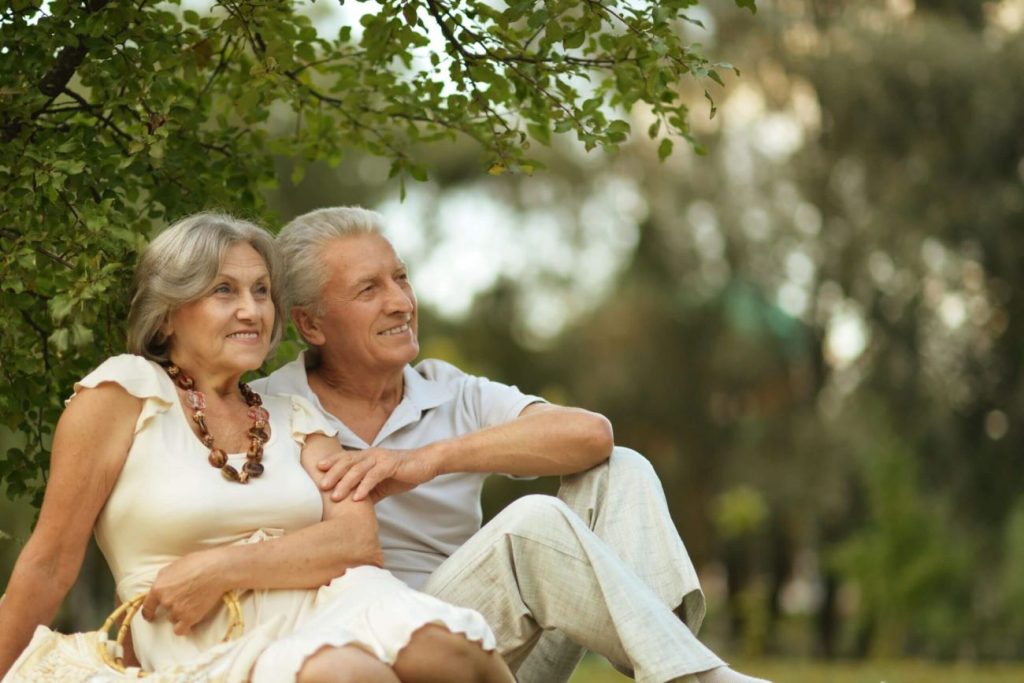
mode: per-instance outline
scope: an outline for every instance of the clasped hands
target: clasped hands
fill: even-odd
[[[407,491],[434,478],[439,473],[421,449],[409,450],[396,450],[381,448],[371,448],[363,450],[342,450],[318,462],[318,468],[325,473],[319,482],[322,491],[332,491],[331,500],[342,501],[351,494],[353,502],[368,498],[375,503],[388,496]]]

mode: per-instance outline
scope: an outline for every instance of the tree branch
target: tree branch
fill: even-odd
[[[40,337],[43,357],[44,367],[48,373],[50,370],[50,363],[48,347],[48,335],[46,331],[33,320],[26,310],[20,310],[21,316],[28,326],[32,328]]]
[[[64,46],[59,52],[55,64],[42,78],[39,83],[39,89],[44,95],[53,98],[60,94],[70,81],[75,72],[83,61],[88,51],[84,45],[79,44],[72,46]],[[86,5],[86,11],[90,13],[96,13],[108,4],[110,0],[87,0]]]
[[[46,257],[68,268],[73,268],[72,264],[59,254],[38,246],[32,246],[31,249],[37,253]],[[17,240],[23,237],[20,233],[6,229],[0,227],[0,236],[6,237]]]

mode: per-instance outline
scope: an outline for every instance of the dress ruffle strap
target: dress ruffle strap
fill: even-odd
[[[337,436],[337,430],[331,426],[318,410],[305,398],[294,395],[289,395],[292,410],[291,417],[291,427],[292,439],[303,445],[307,436],[311,434],[317,433],[332,437]]]
[[[94,388],[104,383],[114,383],[120,386],[133,396],[144,400],[143,407],[135,427],[135,434],[139,433],[149,419],[165,411],[172,406],[177,399],[175,388],[171,380],[157,363],[136,355],[122,354],[108,359],[87,376],[74,384],[74,393],[66,400],[67,404],[83,389]]]

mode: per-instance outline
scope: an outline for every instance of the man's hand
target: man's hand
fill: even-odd
[[[359,501],[367,497],[376,502],[390,495],[407,491],[434,478],[438,474],[422,449],[402,450],[371,448],[364,450],[350,450],[340,451],[320,461],[317,467],[326,473],[321,480],[321,489],[325,491],[333,489],[332,500],[341,501],[353,491],[352,501]]]
[[[156,618],[158,608],[164,608],[173,626],[174,634],[187,636],[195,625],[204,620],[220,602],[223,595],[230,587],[223,584],[223,578],[213,565],[209,551],[199,551],[182,557],[161,569],[144,602],[141,611],[143,618],[150,622]]]

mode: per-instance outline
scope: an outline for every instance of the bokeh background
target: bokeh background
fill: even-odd
[[[476,148],[454,144],[430,149],[431,179],[411,186],[402,202],[383,162],[353,153],[340,168],[315,165],[293,177],[293,160],[278,159],[282,186],[267,192],[282,221],[317,206],[359,203],[383,211],[420,296],[423,357],[438,357],[558,402],[599,410],[613,421],[617,442],[645,453],[662,478],[674,519],[701,575],[711,610],[702,637],[725,655],[779,680],[1024,680],[1024,572],[1024,69],[1024,1],[910,0],[761,0],[756,16],[711,2],[695,14],[705,27],[689,29],[711,57],[724,54],[738,68],[715,93],[715,117],[700,90],[693,91],[692,126],[702,150],[685,147],[660,164],[653,143],[638,137],[612,158],[559,139],[541,156],[549,167],[532,177],[483,175]],[[64,628],[95,628],[112,605],[110,577],[94,551],[60,618]],[[26,501],[0,498],[0,582],[5,583],[34,516]],[[526,492],[555,490],[557,481],[516,482],[494,477],[483,500],[487,515]],[[322,28],[346,20],[345,8],[319,2],[312,10]],[[588,660],[575,682],[622,680],[599,662]],[[298,348],[284,343],[274,363],[283,362]],[[643,112],[634,112],[635,130],[647,128]]]

